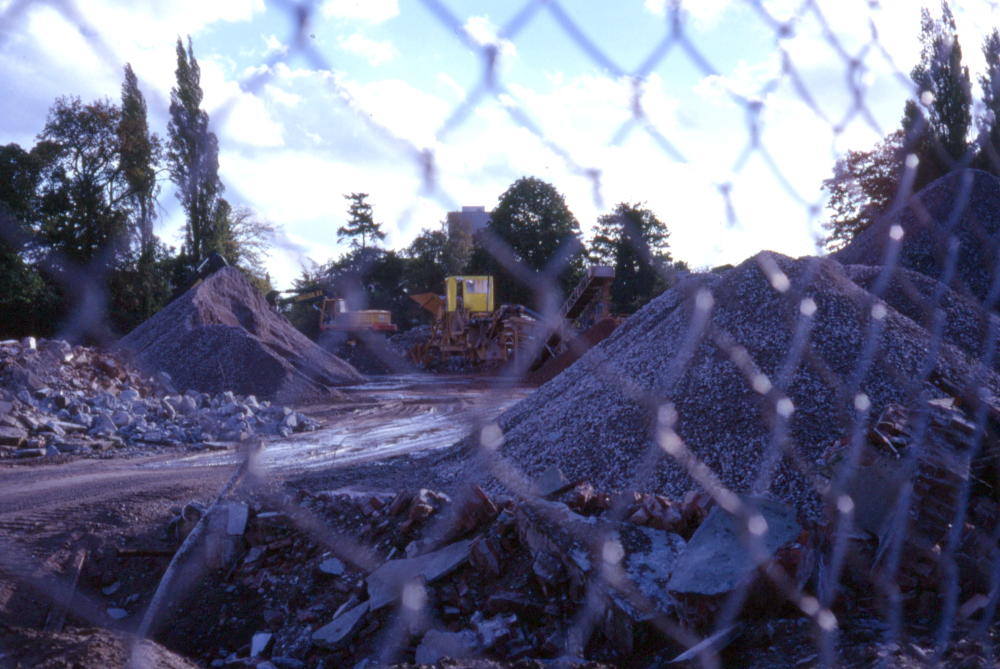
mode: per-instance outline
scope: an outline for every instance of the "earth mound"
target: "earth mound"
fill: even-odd
[[[971,168],[954,172],[931,183],[910,199],[906,206],[895,214],[882,218],[832,257],[844,265],[854,264],[879,266],[885,264],[892,226],[899,225],[904,231],[898,263],[903,267],[940,280],[946,269],[950,240],[953,236],[959,244],[953,278],[949,285],[957,291],[973,295],[982,302],[986,301],[997,273],[997,260],[1000,247],[1000,180],[985,172]]]
[[[920,377],[933,337],[919,325],[890,306],[875,308],[875,297],[851,281],[837,262],[819,258],[794,259],[763,252],[722,275],[690,275],[641,310],[571,367],[500,416],[498,423],[504,437],[497,454],[531,478],[557,464],[570,480],[584,479],[603,489],[636,489],[679,497],[700,486],[658,445],[658,420],[669,420],[687,448],[733,492],[769,495],[791,503],[812,516],[820,513],[821,504],[810,480],[827,447],[848,432],[855,415],[856,393],[865,392],[870,403],[869,415],[877,417],[887,403],[903,403],[922,389],[931,396],[943,395]],[[972,380],[975,365],[961,350],[945,342],[939,346],[931,368],[946,379]],[[984,382],[994,394],[1000,387],[1000,378],[988,372]],[[785,430],[775,423],[778,409],[791,413]],[[866,342],[874,330],[876,345],[872,356],[865,355]],[[798,355],[796,332],[805,335]],[[851,387],[860,370],[860,387]]]
[[[167,372],[178,390],[190,389],[212,394],[226,391],[284,403],[317,400],[337,393],[331,387],[361,381],[364,377],[348,364],[319,347],[299,332],[283,317],[271,310],[267,302],[236,269],[226,266],[170,304],[118,342],[113,349],[130,355],[136,366],[148,373]]]

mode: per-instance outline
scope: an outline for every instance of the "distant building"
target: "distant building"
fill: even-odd
[[[448,212],[447,219],[449,237],[458,234],[471,236],[485,228],[490,221],[490,213],[486,211],[484,206],[463,206],[461,212]]]

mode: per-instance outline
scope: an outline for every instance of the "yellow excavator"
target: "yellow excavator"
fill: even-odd
[[[312,286],[304,289],[285,291],[272,291],[266,296],[269,303],[273,306],[292,304],[311,304],[319,313],[319,329],[321,333],[344,333],[348,335],[364,333],[395,333],[398,326],[392,323],[391,312],[384,310],[367,310],[349,311],[346,300],[332,295],[320,286]],[[282,293],[291,293],[286,297],[280,297]]]

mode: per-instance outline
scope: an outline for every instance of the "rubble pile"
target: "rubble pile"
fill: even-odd
[[[131,356],[136,366],[147,373],[167,372],[177,386],[213,395],[226,391],[267,400],[288,403],[327,399],[338,396],[333,387],[363,380],[362,376],[348,364],[322,349],[296,330],[286,319],[273,311],[265,300],[236,269],[225,267],[170,304],[118,342],[112,350]]]
[[[997,465],[1000,454],[1000,400],[989,398],[985,409],[986,423],[980,431],[974,421],[976,406],[951,397],[929,401],[925,407],[907,409],[899,405],[888,405],[868,431],[857,472],[844,471],[851,459],[848,438],[833,444],[826,457],[832,476],[846,479],[845,491],[856,503],[855,525],[867,535],[853,553],[865,572],[872,572],[897,586],[906,605],[926,609],[936,605],[937,593],[946,590],[950,560],[954,560],[955,578],[963,602],[972,603],[966,618],[986,604],[998,549],[996,536],[1000,519],[1000,470]],[[904,489],[910,492],[904,521],[897,515],[898,504]],[[894,572],[890,549],[894,542],[901,542],[899,563]],[[949,555],[952,527],[960,527],[953,555]]]
[[[444,658],[488,658],[510,662],[526,658],[576,658],[616,665],[669,660],[687,651],[686,643],[667,632],[667,619],[694,634],[712,622],[726,596],[746,581],[766,581],[767,564],[777,563],[804,583],[813,573],[811,536],[790,509],[774,502],[745,498],[746,507],[762,514],[771,530],[761,545],[764,567],[748,557],[738,519],[719,508],[707,495],[690,493],[683,501],[634,492],[602,493],[582,482],[543,497],[498,501],[471,483],[453,496],[422,489],[394,494],[346,492],[286,495],[282,502],[256,503],[238,515],[242,539],[220,553],[210,534],[206,550],[216,575],[209,587],[198,588],[199,607],[178,603],[184,610],[157,640],[213,667],[270,662],[275,666],[376,666],[397,662],[432,664]],[[785,609],[762,604],[775,599],[773,591],[751,591],[746,609],[750,620]],[[199,510],[179,511],[170,531],[197,520]],[[95,587],[121,581],[123,575],[105,570]],[[223,518],[216,523],[218,536],[234,538],[221,529],[232,524]],[[116,602],[135,594],[118,590]]]
[[[388,345],[399,355],[404,357],[408,356],[409,351],[414,345],[423,343],[429,340],[432,332],[432,326],[428,325],[421,325],[402,332],[388,338]]]
[[[831,434],[843,434],[856,414],[854,392],[863,392],[874,414],[914,393],[933,340],[929,332],[888,305],[877,304],[869,293],[851,281],[837,262],[816,258],[794,259],[763,252],[722,275],[691,275],[646,306],[567,370],[504,413],[497,421],[503,437],[496,454],[530,477],[555,463],[573,480],[588,480],[602,489],[637,489],[678,498],[698,486],[658,443],[658,429],[670,426],[685,446],[732,491],[765,493],[819,519],[822,507],[810,481],[799,469],[802,463],[820,462]],[[951,379],[974,379],[976,365],[957,347],[944,342],[936,350],[934,370]],[[800,461],[794,466],[787,457],[775,462],[765,461],[779,404],[788,415],[789,449]],[[850,385],[864,359],[867,337],[876,318],[880,329],[877,348],[858,389]],[[810,342],[793,369],[783,369],[795,348],[795,332],[805,320]],[[988,372],[982,379],[989,393],[1000,394],[1000,378]],[[478,434],[465,442],[471,449],[483,448]],[[501,482],[486,477],[487,490],[499,490]],[[927,383],[925,390],[933,397],[943,394]],[[504,472],[504,464],[489,471]]]
[[[953,239],[959,243],[953,277],[949,285],[958,292],[973,296],[982,303],[987,299],[993,282],[1000,243],[1000,180],[986,172],[972,169],[954,171],[928,185],[918,193],[896,214],[884,217],[860,234],[843,249],[831,255],[841,263],[880,266],[886,262],[893,227],[898,226],[904,231],[898,263],[903,267],[936,279],[945,275],[950,245]]]
[[[286,437],[295,432],[317,429],[319,423],[288,408],[227,391],[214,396],[190,390],[180,394],[168,374],[161,372],[149,378],[115,354],[58,340],[36,340],[30,339],[0,342],[0,457],[31,458],[73,453],[99,455],[111,448],[173,446],[184,444],[197,449],[220,442],[244,441],[258,435],[275,434]]]

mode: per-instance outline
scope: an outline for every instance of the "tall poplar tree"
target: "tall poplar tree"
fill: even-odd
[[[977,77],[982,93],[982,101],[986,113],[980,118],[978,126],[978,143],[979,153],[977,157],[976,166],[1000,178],[1000,33],[995,27],[984,41],[982,48],[986,64],[986,71]]]
[[[224,189],[218,175],[218,139],[209,129],[209,116],[201,107],[203,94],[200,84],[200,68],[194,56],[190,35],[186,51],[179,37],[176,48],[177,56],[176,85],[171,92],[167,158],[171,179],[178,188],[177,196],[186,212],[185,247],[193,265],[197,265],[212,250],[209,246],[217,236],[213,231],[216,209],[216,200]]]
[[[122,98],[121,115],[118,127],[121,157],[121,168],[130,189],[130,199],[135,210],[135,226],[139,236],[141,256],[151,257],[153,245],[153,221],[155,217],[155,201],[158,190],[157,183],[157,167],[161,152],[160,142],[157,134],[151,134],[148,127],[146,102],[138,84],[137,78],[130,64],[126,63],[124,70],[125,77],[121,91]]]
[[[947,2],[943,0],[941,20],[933,20],[927,7],[921,11],[921,58],[909,75],[917,88],[917,100],[908,100],[904,109],[903,126],[906,148],[920,159],[913,190],[918,190],[953,169],[970,161],[968,138],[971,125],[971,86],[968,68],[962,65],[962,52],[953,15]]]

